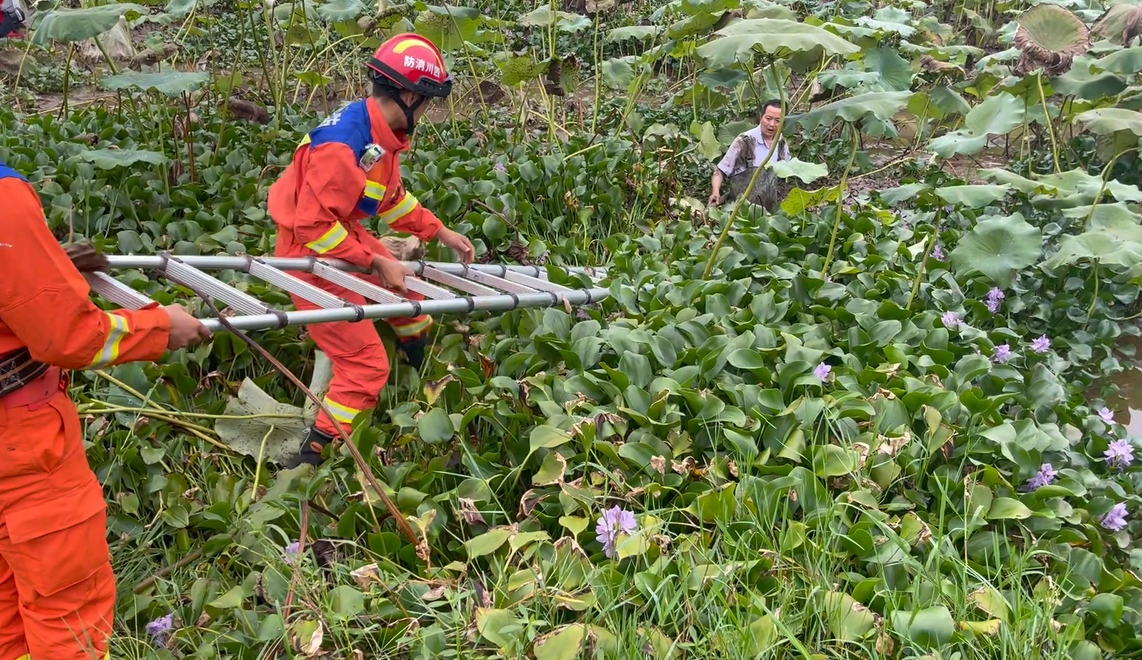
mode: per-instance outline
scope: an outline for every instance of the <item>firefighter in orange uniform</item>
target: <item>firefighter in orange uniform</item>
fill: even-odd
[[[210,335],[206,327],[180,307],[150,306],[141,310],[104,312],[90,301],[87,283],[48,228],[37,194],[22,175],[0,163],[0,321],[0,660],[99,660],[107,657],[116,591],[106,536],[105,504],[102,489],[86,460],[79,417],[65,390],[65,369],[95,369],[126,362],[158,360],[167,348],[180,348]]]
[[[396,35],[381,45],[367,64],[373,87],[371,97],[352,102],[333,113],[302,140],[289,166],[269,190],[268,211],[278,227],[275,255],[283,257],[311,257],[341,259],[370,272],[361,278],[417,301],[424,298],[404,288],[404,278],[411,274],[360,222],[372,217],[398,231],[410,233],[427,242],[434,238],[457,253],[464,264],[471,263],[475,251],[467,237],[447,228],[402,185],[399,154],[410,147],[409,138],[431,99],[448,97],[452,83],[439,49],[423,36],[408,33]],[[368,322],[338,322],[307,326],[308,333],[331,361],[333,374],[325,403],[346,431],[357,414],[374,407],[391,371],[387,354],[375,326]],[[424,314],[416,318],[388,319],[410,364],[419,368],[433,321]],[[321,411],[302,445],[301,452],[285,465],[320,464],[321,454],[336,433],[331,420]],[[295,273],[300,278],[354,304],[369,304],[362,296],[310,274]],[[292,295],[296,309],[316,309],[315,305]]]

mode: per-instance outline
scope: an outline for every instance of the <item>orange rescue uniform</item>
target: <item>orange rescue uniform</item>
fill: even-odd
[[[0,311],[0,362],[40,362],[53,366],[42,375],[0,399],[0,660],[79,660],[106,657],[116,591],[107,540],[104,494],[85,457],[80,419],[65,391],[64,369],[92,369],[132,361],[160,359],[168,344],[171,317],[157,303],[141,310],[104,312],[89,300],[89,288],[47,226],[37,193],[18,173],[0,164]],[[4,390],[5,376],[0,373],[0,391]]]
[[[374,216],[395,230],[409,233],[428,243],[442,227],[441,222],[402,186],[399,154],[411,146],[406,136],[397,137],[388,125],[374,99],[357,100],[336,111],[302,140],[289,166],[269,190],[268,211],[278,227],[275,255],[282,257],[312,257],[340,259],[368,270],[375,256],[394,257],[360,222]],[[306,326],[310,336],[331,361],[333,375],[325,402],[341,425],[348,430],[357,414],[374,407],[390,373],[390,365],[381,339],[371,322],[338,322]],[[385,319],[402,343],[422,338],[431,330],[432,317]],[[358,306],[370,303],[360,295],[307,273],[294,275]],[[336,435],[332,422],[320,410],[315,425],[319,431],[331,436]],[[315,305],[291,294],[296,309],[317,309]],[[381,280],[374,275],[358,274],[361,279],[381,287]],[[423,301],[423,296],[410,291],[404,297]]]

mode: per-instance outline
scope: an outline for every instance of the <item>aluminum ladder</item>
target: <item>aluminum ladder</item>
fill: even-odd
[[[108,271],[82,273],[96,295],[126,309],[138,309],[155,301],[109,274],[116,269],[138,269],[159,273],[172,282],[193,288],[224,304],[233,315],[226,313],[226,320],[236,329],[246,331],[333,322],[449,314],[465,314],[480,311],[507,311],[524,308],[573,307],[592,304],[609,297],[608,289],[597,286],[606,270],[595,268],[560,268],[565,272],[585,275],[595,287],[579,289],[567,287],[548,280],[546,267],[411,261],[401,262],[416,275],[405,279],[406,289],[425,296],[425,301],[412,301],[352,275],[363,270],[343,261],[329,259],[238,256],[182,256],[163,254],[156,256],[107,255]],[[280,310],[212,276],[208,271],[239,271],[319,306],[319,310]],[[371,304],[355,305],[295,277],[289,272],[306,272],[359,294]],[[212,332],[227,330],[217,318],[201,319]]]

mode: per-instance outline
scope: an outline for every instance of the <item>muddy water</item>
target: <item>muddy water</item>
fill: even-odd
[[[1106,406],[1115,412],[1116,421],[1125,425],[1130,436],[1142,436],[1142,368],[1134,367],[1115,374],[1108,379],[1110,384],[1118,387],[1118,393],[1106,394]],[[1121,338],[1120,345],[1123,355],[1118,356],[1120,360],[1132,362],[1142,361],[1142,338],[1127,336]],[[1103,396],[1099,391],[1104,385],[1100,384],[1092,388],[1088,395],[1092,399]]]

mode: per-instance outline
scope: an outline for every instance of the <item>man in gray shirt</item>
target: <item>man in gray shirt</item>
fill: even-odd
[[[746,189],[756,169],[765,159],[775,144],[780,143],[780,149],[770,158],[770,162],[791,159],[787,143],[779,139],[777,132],[781,119],[781,104],[777,99],[765,102],[761,112],[758,126],[738,135],[716,167],[712,177],[712,192],[708,201],[708,205],[719,205],[723,200],[722,184],[728,179],[730,189],[727,201],[738,198]],[[761,173],[748,201],[771,210],[784,196],[782,183],[769,168]]]

